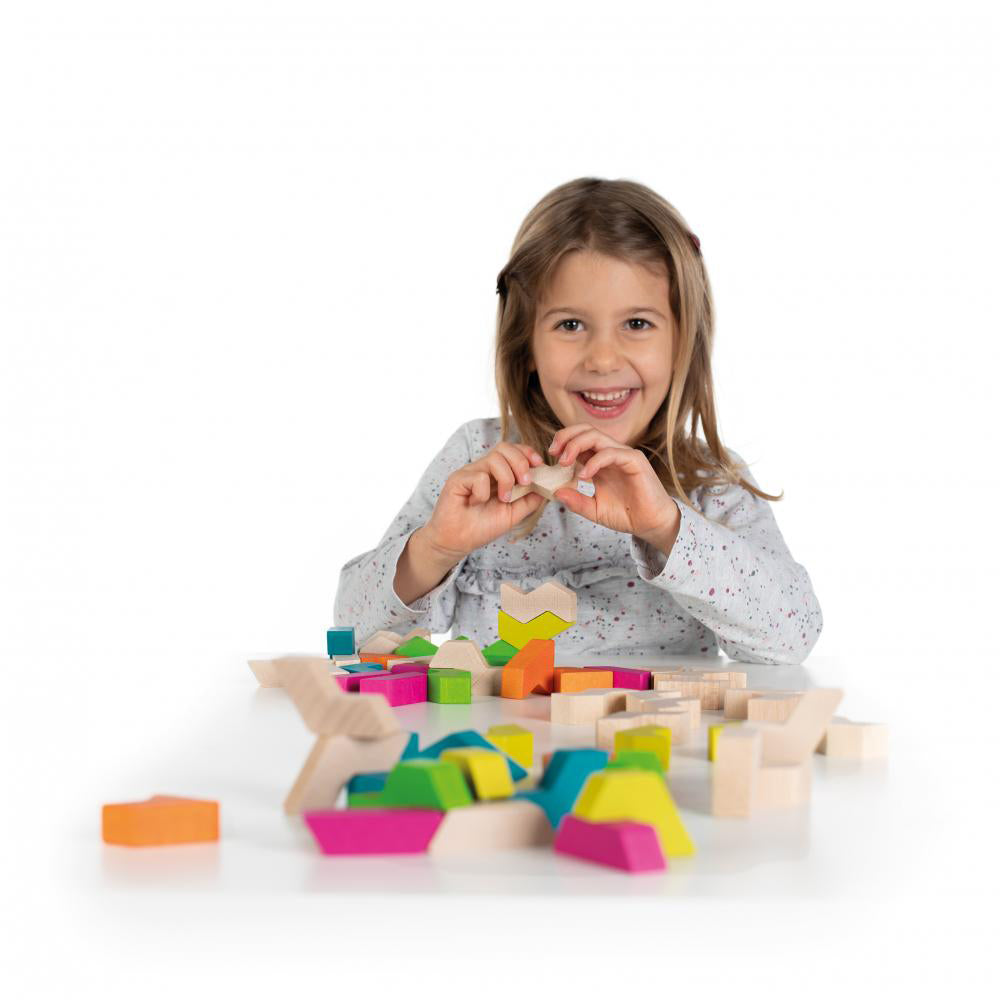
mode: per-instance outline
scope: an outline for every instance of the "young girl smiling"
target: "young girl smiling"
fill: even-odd
[[[553,577],[578,594],[577,623],[556,639],[562,653],[636,657],[724,652],[733,659],[770,664],[800,663],[814,647],[822,628],[822,614],[805,568],[793,560],[767,502],[782,498],[762,492],[739,455],[723,447],[717,432],[710,362],[714,319],[711,291],[698,240],[673,206],[648,188],[633,181],[581,178],[555,188],[532,209],[517,233],[509,261],[500,273],[495,366],[501,416],[462,423],[437,454],[376,548],[349,561],[342,569],[334,608],[337,625],[354,625],[361,639],[382,628],[462,634],[484,646],[496,640],[500,582],[530,589]],[[546,463],[576,466],[584,490],[561,488],[551,503],[533,492],[510,501],[513,486],[528,483],[530,468]]]

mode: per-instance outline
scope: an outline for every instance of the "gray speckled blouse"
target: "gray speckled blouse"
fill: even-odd
[[[437,587],[407,607],[393,590],[397,561],[411,533],[428,520],[446,478],[457,469],[487,453],[500,441],[500,418],[470,420],[454,432],[428,468],[376,548],[351,559],[341,570],[334,611],[336,626],[354,625],[359,642],[380,628],[404,632],[419,626],[438,634],[466,635],[482,646],[497,640],[500,582],[506,580],[528,590],[553,577],[578,594],[577,624],[556,637],[557,651],[570,655],[654,657],[679,654],[713,655],[720,649],[733,659],[762,664],[799,664],[813,648],[822,630],[822,614],[805,568],[794,561],[774,519],[771,504],[737,485],[698,487],[689,496],[699,514],[680,503],[681,529],[668,558],[632,536],[587,521],[554,501],[547,504],[533,532],[518,543],[502,537],[466,556]],[[743,477],[758,485],[747,469]]]

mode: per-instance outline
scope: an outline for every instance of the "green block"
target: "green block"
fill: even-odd
[[[428,701],[441,704],[471,704],[471,671],[448,668],[429,668],[428,673]]]
[[[663,767],[659,757],[655,752],[644,750],[623,750],[616,753],[614,757],[608,764],[608,768],[620,768],[650,770],[662,774]]]
[[[421,636],[415,636],[394,650],[394,655],[417,657],[431,655],[437,652],[438,647]]]
[[[380,805],[387,807],[409,807],[445,810],[474,803],[470,789],[461,769],[455,762],[444,759],[411,758],[400,762],[390,771],[380,798]]]
[[[469,641],[468,637],[463,635],[461,635],[457,637],[455,641]]]
[[[378,791],[371,791],[367,792],[362,792],[348,793],[347,800],[347,808],[351,809],[364,808],[381,808],[384,804],[381,802],[382,792]]]
[[[501,639],[498,640],[482,649],[484,657],[490,666],[504,666],[518,652],[517,648]]]

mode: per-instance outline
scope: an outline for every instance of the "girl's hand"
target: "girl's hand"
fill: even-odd
[[[452,473],[445,482],[431,516],[422,530],[426,540],[436,552],[456,563],[472,551],[483,546],[510,531],[543,503],[543,498],[532,492],[512,502],[505,501],[516,483],[528,484],[530,467],[544,464],[542,457],[528,445],[501,441],[488,454]]]
[[[583,464],[578,478],[593,481],[596,493],[592,499],[567,486],[555,492],[555,497],[574,513],[617,531],[630,533],[667,554],[672,548],[680,522],[680,510],[675,500],[667,493],[643,452],[623,445],[588,424],[576,424],[557,431],[549,450],[554,455],[559,455],[559,465],[567,466],[578,460]]]

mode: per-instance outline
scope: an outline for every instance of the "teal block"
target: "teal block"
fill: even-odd
[[[525,798],[539,805],[545,812],[553,829],[557,829],[562,818],[571,811],[587,779],[593,772],[605,769],[608,765],[608,752],[589,748],[556,750],[540,781],[538,788],[515,793],[514,798]]]
[[[353,626],[349,627],[332,627],[327,629],[327,648],[328,656],[355,655],[355,631]]]
[[[475,746],[502,753],[507,761],[513,783],[519,781],[527,775],[527,771],[518,763],[494,744],[485,739],[481,734],[474,730],[465,730],[450,734],[416,754],[417,758],[437,758],[446,749]]]

